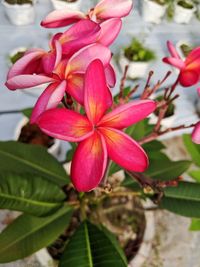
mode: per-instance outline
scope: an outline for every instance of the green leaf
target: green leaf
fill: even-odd
[[[190,171],[189,174],[193,179],[200,183],[200,170],[192,170],[194,171]]]
[[[59,267],[73,266],[80,267],[106,267],[110,266],[121,267],[127,267],[127,263],[124,255],[122,251],[113,236],[106,230],[104,228],[102,229],[88,222],[83,222],[71,239],[67,245],[63,255],[60,262]]]
[[[150,158],[150,165],[148,169],[145,173],[152,178],[155,179],[163,181],[171,180],[175,179],[184,173],[189,167],[191,163],[190,161],[173,161],[169,160],[167,156],[162,153],[158,153],[154,155],[152,154]]]
[[[29,119],[30,119],[33,109],[34,108],[27,108],[22,110],[22,114]]]
[[[122,169],[120,166],[113,162],[112,161],[109,171],[109,176],[110,176],[119,171]]]
[[[154,125],[149,124],[149,119],[144,119],[146,120],[143,120],[131,126],[126,129],[126,133],[130,136],[136,140],[139,140],[144,137],[151,133],[154,127]]]
[[[67,151],[67,155],[66,156],[67,162],[73,161],[72,160],[73,156],[75,151],[77,147],[77,144],[75,143],[70,143],[71,147],[71,149]]]
[[[156,152],[156,153],[161,150],[165,148],[164,143],[163,145],[160,141],[154,140],[154,141],[144,144],[143,147],[145,150],[145,151],[149,153]]]
[[[200,231],[200,219],[192,219],[192,220],[189,230],[192,231]]]
[[[19,217],[4,230],[0,235],[0,263],[5,263],[13,261],[24,258],[45,247],[46,247],[56,240],[57,237],[68,227],[71,217],[72,213],[72,209],[68,207],[64,207],[54,214],[50,216],[42,218],[39,218],[28,215],[22,215]]]
[[[39,216],[46,215],[55,211],[61,207],[64,203],[65,195],[63,191],[55,184],[45,179],[35,175],[29,174],[4,173],[0,173],[0,209],[7,209],[20,211],[28,213],[32,215]]]
[[[36,174],[40,176],[44,177],[49,180],[58,185],[62,186],[68,183],[69,179],[64,169],[60,163],[51,155],[47,152],[45,148],[39,146],[24,144],[19,142],[11,141],[6,142],[0,142],[0,172],[11,171],[11,172],[24,173],[26,172]]]
[[[178,186],[176,187],[170,187],[165,189],[164,192],[164,197],[162,198],[161,205],[160,203],[161,208],[166,209],[177,214],[188,217],[195,218],[200,218],[200,184],[196,183],[186,182],[180,182]]]
[[[189,152],[191,156],[194,163],[198,166],[200,166],[200,145],[198,145],[193,143],[190,135],[184,134],[183,136],[183,140],[188,152]]]

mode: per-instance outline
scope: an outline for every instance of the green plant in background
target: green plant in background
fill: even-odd
[[[181,0],[176,3],[184,8],[188,9],[192,9],[194,6],[194,2],[191,0]]]
[[[29,4],[33,5],[33,0],[5,0],[5,2],[7,2],[9,4],[13,5],[17,4],[18,5]]]
[[[124,49],[124,54],[127,59],[131,61],[140,62],[147,62],[155,59],[156,57],[154,51],[147,48],[143,46],[142,42],[141,42],[135,38],[134,38],[129,46]]]

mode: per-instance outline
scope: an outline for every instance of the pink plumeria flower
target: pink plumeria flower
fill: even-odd
[[[200,79],[200,47],[198,47],[191,52],[184,61],[181,59],[178,53],[172,43],[168,41],[168,43],[167,43],[169,51],[171,55],[171,57],[164,58],[163,61],[168,64],[172,65],[174,67],[178,68],[180,71],[179,77],[179,81],[182,86],[187,87],[194,85],[198,83]]]
[[[85,72],[89,64],[96,58],[100,58],[103,63],[104,67],[106,71],[108,85],[114,86],[116,80],[114,71],[112,67],[109,63],[111,59],[111,53],[109,49],[99,44],[92,44],[80,50],[76,53],[68,60],[62,60],[58,65],[54,72],[52,76],[36,75],[18,75],[13,77],[6,82],[7,87],[12,90],[30,88],[41,84],[50,83],[49,85],[42,94],[39,98],[33,110],[31,118],[31,123],[35,123],[39,115],[47,109],[53,108],[57,106],[65,95],[65,92],[69,93],[71,96],[81,104],[83,104],[84,100],[84,93],[83,88],[84,78]]]
[[[79,191],[86,192],[91,190],[98,186],[104,175],[107,165],[108,157],[115,162],[124,168],[131,171],[142,172],[148,167],[148,158],[146,154],[139,144],[128,136],[122,130],[146,117],[155,110],[156,106],[155,102],[150,100],[145,100],[137,101],[122,105],[118,107],[109,113],[105,114],[112,104],[109,98],[109,91],[106,83],[106,79],[103,64],[100,60],[96,59],[88,67],[85,78],[84,95],[84,104],[86,115],[82,115],[74,111],[62,108],[52,109],[45,112],[39,117],[37,122],[42,131],[53,137],[72,142],[80,142],[76,150],[72,161],[71,174],[72,181],[75,187]]]
[[[88,20],[89,21],[81,21],[73,26],[65,32],[54,35],[50,43],[50,51],[46,52],[45,50],[41,49],[31,49],[26,52],[26,54],[13,65],[10,70],[7,77],[8,80],[16,76],[23,75],[37,74],[41,75],[41,79],[49,81],[49,77],[45,78],[44,75],[52,75],[53,70],[57,67],[61,60],[64,54],[65,58],[69,57],[80,49],[86,46],[95,42],[100,35],[100,26],[93,22]]]
[[[192,141],[197,144],[200,144],[200,122],[198,122],[194,129],[192,133]]]
[[[98,42],[106,46],[111,45],[118,35],[120,31],[122,24],[121,18],[127,16],[131,10],[133,5],[132,0],[102,0],[93,8],[86,14],[78,11],[67,10],[56,10],[50,13],[41,23],[42,26],[48,28],[56,28],[70,25],[77,22],[81,20],[91,20],[97,23],[100,23],[101,29],[101,35],[98,40]]]

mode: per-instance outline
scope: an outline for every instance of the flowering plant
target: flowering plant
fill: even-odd
[[[7,262],[23,258],[50,244],[65,231],[65,240],[59,260],[59,266],[120,266],[127,266],[127,259],[134,257],[128,254],[130,242],[129,238],[122,242],[122,236],[118,236],[119,245],[115,238],[108,230],[117,234],[107,222],[109,217],[103,214],[117,203],[123,209],[113,208],[118,215],[123,211],[126,216],[133,216],[126,212],[126,205],[135,203],[135,199],[150,199],[158,207],[192,218],[200,218],[200,184],[182,181],[181,175],[189,168],[190,161],[172,161],[163,153],[164,145],[156,139],[167,133],[195,126],[192,137],[196,143],[200,143],[200,123],[163,129],[162,122],[170,106],[179,97],[174,93],[178,83],[185,87],[197,84],[200,78],[200,48],[194,49],[183,63],[172,44],[168,43],[171,56],[163,61],[180,69],[180,74],[174,84],[165,90],[162,98],[155,101],[151,97],[164,83],[169,76],[170,72],[154,86],[149,85],[154,72],[150,72],[143,92],[137,102],[131,99],[138,88],[124,88],[128,66],[122,78],[119,93],[113,98],[111,89],[116,83],[115,71],[111,63],[112,54],[109,48],[120,32],[123,17],[127,16],[132,8],[132,0],[102,0],[86,14],[76,11],[57,10],[49,14],[41,23],[43,27],[56,28],[74,24],[63,33],[57,33],[51,38],[48,51],[37,48],[28,50],[11,68],[5,85],[11,90],[30,88],[42,84],[48,84],[35,105],[29,123],[37,124],[42,131],[52,137],[67,141],[73,146],[66,160],[71,166],[69,174],[64,171],[62,164],[52,157],[43,148],[12,142],[0,142],[1,173],[0,192],[0,208],[24,212],[0,234],[0,262]],[[183,140],[198,165],[200,156],[199,149],[186,134]],[[151,125],[147,117],[154,112],[157,116],[157,122]],[[122,227],[126,227],[130,224],[126,222]],[[126,259],[122,247],[126,253]]]

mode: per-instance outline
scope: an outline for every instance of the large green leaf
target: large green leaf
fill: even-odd
[[[189,230],[192,231],[200,231],[200,219],[194,219],[196,218],[192,219],[192,220]]]
[[[138,140],[146,136],[151,133],[154,127],[154,125],[150,124],[149,123],[149,119],[145,119],[131,126],[126,129],[126,133],[130,136],[136,140]]]
[[[192,158],[192,159],[197,166],[200,166],[200,145],[195,144],[192,142],[191,135],[189,135],[185,134],[184,136],[183,134],[183,140],[186,147]]]
[[[171,161],[167,156],[160,152],[154,154],[150,154],[150,165],[147,171],[146,170],[146,175],[150,176],[151,178],[163,181],[170,180],[172,180],[178,177],[184,173],[189,167],[191,163],[192,162],[184,160],[178,161]]]
[[[0,234],[0,263],[4,263],[13,261],[24,258],[45,247],[49,245],[56,240],[57,237],[68,227],[72,213],[72,209],[68,207],[64,207],[58,211],[54,214],[50,216],[42,218],[39,218],[28,215],[21,215]]]
[[[47,180],[36,175],[28,174],[4,173],[0,173],[0,209],[7,209],[21,211],[37,216],[47,215],[48,214],[55,211],[62,206],[65,198],[65,195],[61,188],[55,184]]]
[[[6,142],[0,142],[0,172],[11,171],[21,173],[27,172],[37,174],[44,177],[53,182],[59,185],[64,185],[68,183],[69,179],[64,169],[61,164],[42,147],[33,145],[29,145],[17,142],[11,141]]]
[[[200,218],[200,184],[198,183],[184,182],[180,182],[178,186],[176,187],[170,187],[165,189],[164,192],[164,196],[160,204],[161,208],[163,208],[180,215],[193,218]]]
[[[59,265],[59,267],[64,267],[68,266],[73,267],[109,267],[113,266],[118,267],[127,267],[127,263],[124,255],[122,251],[113,236],[104,229],[100,229],[96,226],[88,222],[83,222],[76,232],[67,245],[64,253]]]
[[[193,170],[189,172],[189,175],[195,180],[200,183],[200,170]]]

